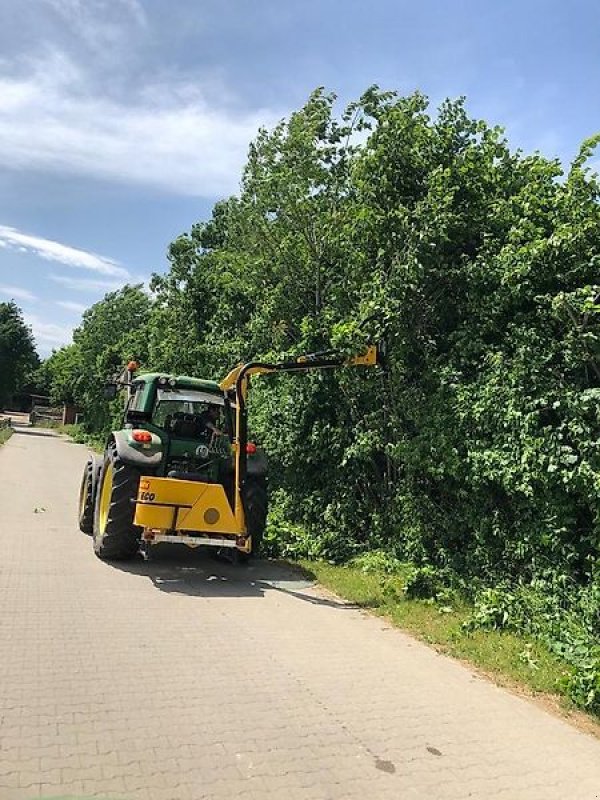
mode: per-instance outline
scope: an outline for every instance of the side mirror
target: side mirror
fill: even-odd
[[[113,383],[108,383],[110,384],[105,384],[104,389],[104,399],[109,400],[114,400],[117,395],[118,389],[117,385]]]

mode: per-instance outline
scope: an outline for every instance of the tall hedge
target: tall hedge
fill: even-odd
[[[100,369],[138,349],[147,367],[218,377],[239,360],[337,348],[349,352],[377,340],[386,350],[385,370],[358,370],[256,381],[252,407],[254,432],[270,453],[275,497],[289,520],[308,529],[313,548],[335,559],[368,547],[383,546],[406,558],[489,580],[562,570],[578,582],[590,581],[598,551],[599,521],[598,399],[600,394],[598,275],[600,234],[597,178],[585,166],[596,142],[588,140],[566,174],[558,161],[510,150],[501,130],[469,117],[462,100],[446,103],[433,115],[421,94],[401,97],[372,88],[338,118],[333,97],[317,90],[304,107],[252,142],[238,195],[217,203],[210,221],[199,223],[171,244],[168,271],[153,278],[151,300],[132,288],[111,296],[88,312],[73,345],[82,357],[65,359]],[[88,425],[107,424],[95,398],[96,382],[74,389],[89,410]]]

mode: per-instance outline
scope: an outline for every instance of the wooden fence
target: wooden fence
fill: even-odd
[[[63,413],[62,409],[49,407],[47,406],[34,405],[30,414],[30,423],[33,425],[40,422],[45,424],[58,425],[62,424],[63,418]]]

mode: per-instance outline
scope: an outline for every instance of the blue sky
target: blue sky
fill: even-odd
[[[170,241],[195,221],[208,217],[215,200],[236,191],[248,144],[261,124],[269,126],[299,106],[317,85],[336,92],[342,104],[357,97],[372,83],[404,93],[419,88],[437,105],[446,96],[466,95],[470,112],[505,127],[510,144],[570,161],[583,139],[599,130],[600,4],[591,0],[419,0],[180,0],[4,0],[0,5],[0,300],[13,298],[23,309],[43,356],[67,341],[84,308],[125,282],[141,281],[166,268],[165,252]]]

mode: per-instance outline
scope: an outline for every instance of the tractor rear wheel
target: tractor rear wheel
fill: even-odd
[[[90,455],[84,469],[80,488],[79,501],[79,512],[78,517],[79,527],[82,532],[89,535],[93,534],[94,514],[94,507],[97,484],[102,462],[98,456]]]
[[[250,554],[246,554],[238,551],[239,560],[246,561],[251,557],[258,557],[260,554],[263,536],[265,530],[268,506],[267,484],[265,478],[248,478],[245,490],[245,509],[247,529],[252,538],[252,549]]]
[[[122,560],[132,558],[138,552],[141,534],[141,529],[133,525],[133,521],[140,476],[139,470],[123,461],[118,455],[114,447],[109,447],[106,452],[99,480],[95,505],[93,535],[95,552],[102,560]]]

